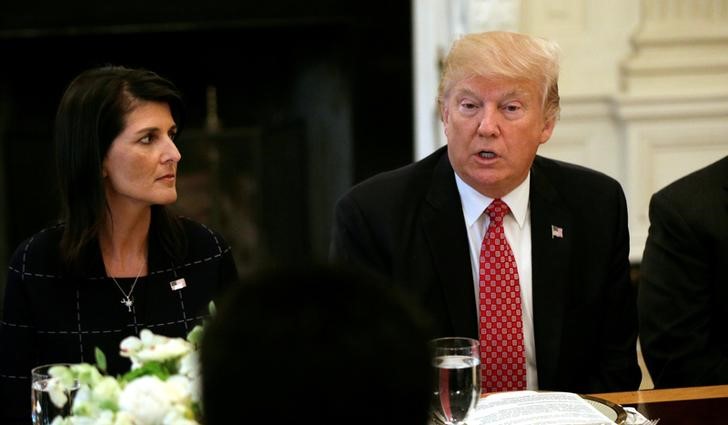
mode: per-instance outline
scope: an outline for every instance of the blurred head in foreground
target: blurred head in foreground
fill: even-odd
[[[201,352],[203,380],[203,405],[207,425],[226,424],[231,416],[245,423],[296,423],[304,418],[318,424],[360,424],[383,423],[424,425],[427,420],[429,396],[430,363],[427,345],[428,331],[420,311],[404,295],[380,283],[372,276],[361,271],[353,272],[331,267],[313,267],[263,272],[244,280],[227,294],[205,332]]]

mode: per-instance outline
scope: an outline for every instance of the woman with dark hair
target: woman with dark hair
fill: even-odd
[[[94,350],[97,346],[107,355],[109,374],[118,374],[129,369],[129,362],[118,354],[120,340],[145,328],[169,336],[183,336],[207,314],[207,306],[237,274],[229,247],[220,235],[201,224],[171,215],[164,206],[176,201],[176,172],[181,156],[174,141],[183,124],[183,107],[180,94],[171,82],[150,71],[117,67],[102,67],[83,72],[71,82],[60,102],[56,118],[55,136],[59,181],[63,203],[63,219],[60,224],[43,230],[21,244],[11,258],[5,296],[4,316],[0,324],[0,423],[29,422],[30,369],[37,365],[60,362],[94,362]]]

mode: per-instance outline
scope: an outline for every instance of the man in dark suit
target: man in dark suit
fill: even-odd
[[[653,195],[650,204],[650,229],[641,265],[638,301],[640,325],[640,339],[646,363],[656,387],[669,387],[728,384],[728,156],[674,182]]]
[[[470,336],[481,340],[483,368],[495,357],[486,350],[515,352],[501,367],[526,361],[511,374],[520,381],[512,389],[560,390],[587,393],[637,389],[641,380],[636,353],[637,322],[634,292],[629,280],[627,212],[623,191],[617,181],[592,170],[536,156],[538,146],[549,139],[559,114],[557,45],[546,40],[513,33],[496,32],[466,35],[454,44],[446,60],[438,98],[448,144],[417,163],[373,177],[349,190],[337,203],[331,249],[332,259],[357,263],[379,272],[418,296],[438,327],[437,336]],[[516,349],[496,347],[487,322],[498,320],[497,328],[518,329],[507,341],[517,340]],[[497,262],[487,242],[495,234],[505,235],[508,246],[497,255],[506,257],[509,271],[486,263]],[[503,302],[503,310],[494,313],[483,299],[520,295]],[[497,204],[506,208],[507,215],[491,219],[486,207]],[[499,321],[510,312],[518,318],[515,325]],[[490,287],[506,280],[509,290],[495,289],[488,295]],[[506,277],[488,281],[490,274]]]

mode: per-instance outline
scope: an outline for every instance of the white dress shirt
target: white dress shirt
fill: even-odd
[[[521,294],[522,319],[526,357],[526,373],[527,389],[532,390],[538,389],[538,385],[533,319],[532,284],[530,211],[529,205],[530,183],[530,171],[525,180],[511,192],[500,199],[509,206],[510,213],[504,217],[504,230],[505,236],[513,252],[517,264]],[[494,199],[483,195],[468,185],[455,173],[456,182],[461,201],[463,214],[468,236],[476,304],[472,307],[479,313],[478,305],[479,293],[479,259],[481,247],[490,219],[484,211]]]

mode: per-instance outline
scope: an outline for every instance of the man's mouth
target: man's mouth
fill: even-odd
[[[492,159],[496,157],[497,156],[494,152],[488,151],[480,151],[478,155],[482,158],[487,159]]]

